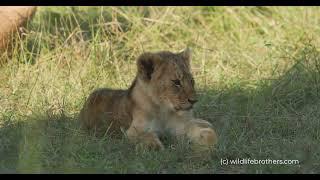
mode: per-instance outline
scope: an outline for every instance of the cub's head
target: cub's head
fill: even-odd
[[[137,77],[142,81],[148,93],[157,104],[164,106],[174,111],[187,111],[193,108],[193,104],[197,102],[195,89],[194,87],[195,83],[192,74],[190,70],[191,52],[189,48],[188,48],[183,51],[179,53],[173,53],[168,51],[164,51],[153,53],[145,53],[140,56],[137,61],[138,71]]]

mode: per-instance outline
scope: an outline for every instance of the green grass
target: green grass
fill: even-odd
[[[0,79],[0,173],[320,173],[320,43],[320,7],[40,7],[23,35],[15,41],[12,55],[5,54],[1,56]],[[193,50],[193,59],[192,66],[199,95],[199,101],[195,108],[196,116],[210,121],[214,126],[220,138],[219,144],[215,150],[206,154],[193,151],[189,146],[182,142],[166,142],[166,150],[159,152],[136,149],[124,139],[95,138],[79,130],[77,116],[86,98],[90,92],[99,87],[128,88],[136,71],[135,58],[144,51],[165,50],[179,51],[189,45]],[[262,159],[299,159],[300,165],[220,165],[220,159],[233,159],[239,158]]]

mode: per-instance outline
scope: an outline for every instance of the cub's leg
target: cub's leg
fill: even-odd
[[[198,119],[186,117],[184,118],[179,118],[175,120],[175,122],[170,124],[170,129],[173,129],[173,134],[174,134],[179,138],[184,137],[186,136],[192,143],[193,144],[198,145],[204,147],[210,147],[208,148],[214,147],[215,143],[216,145],[218,140],[216,133],[209,122],[201,119]]]
[[[129,128],[126,132],[128,139],[133,143],[142,145],[147,148],[151,149],[155,149],[157,150],[162,149],[160,150],[164,149],[164,147],[160,140],[158,136],[155,132],[150,131],[146,131],[146,126],[148,122],[144,120],[135,120],[135,118],[132,122],[131,126]]]
[[[192,119],[187,125],[186,134],[187,136],[192,142],[202,146],[211,147],[213,147],[216,143],[217,145],[218,139],[216,133],[212,127],[212,125],[208,122],[204,120],[200,119]]]

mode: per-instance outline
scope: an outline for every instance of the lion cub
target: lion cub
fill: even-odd
[[[141,143],[147,147],[164,149],[163,144],[158,137],[166,133],[179,137],[183,136],[188,138],[194,143],[207,147],[211,147],[217,143],[217,136],[210,123],[200,119],[194,118],[192,112],[193,105],[197,102],[195,89],[194,87],[195,83],[190,70],[191,50],[188,48],[179,53],[173,53],[168,51],[164,51],[152,53],[148,52],[139,56],[137,60],[137,74],[131,86],[128,90],[114,90],[105,88],[96,90],[89,96],[80,113],[80,120],[83,126],[89,130],[93,130],[100,135],[107,134],[113,135],[126,134],[129,140],[135,143]]]

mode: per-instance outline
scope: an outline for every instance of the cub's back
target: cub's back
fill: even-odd
[[[83,127],[89,130],[93,130],[99,135],[103,135],[108,129],[108,134],[113,135],[117,135],[121,132],[121,128],[127,129],[130,125],[132,120],[131,114],[132,102],[130,98],[128,90],[116,90],[103,88],[93,91],[87,99],[84,106],[80,113],[80,121]]]

